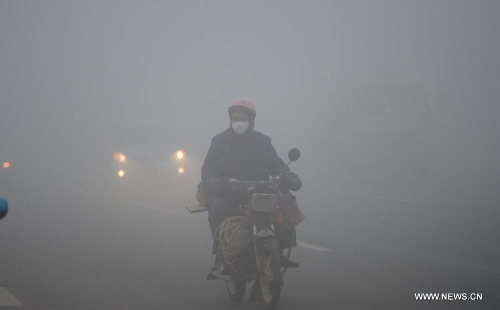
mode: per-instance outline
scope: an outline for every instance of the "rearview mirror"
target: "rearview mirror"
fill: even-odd
[[[288,159],[293,162],[298,160],[300,157],[300,150],[297,148],[292,148],[288,153]]]

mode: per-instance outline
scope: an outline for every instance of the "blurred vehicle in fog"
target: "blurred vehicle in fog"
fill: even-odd
[[[101,205],[100,200],[105,199],[114,203],[127,202],[157,205],[169,202],[181,206],[191,203],[185,197],[194,197],[199,176],[199,163],[191,157],[185,143],[177,138],[175,132],[165,127],[146,126],[94,127],[74,127],[65,129],[64,136],[50,142],[44,141],[35,146],[31,145],[25,147],[5,146],[0,152],[0,197],[4,197],[13,203],[23,200],[23,204],[36,207],[42,200],[52,204],[57,200],[62,205],[73,203],[80,205]]]
[[[341,184],[353,184],[353,190],[361,189],[363,184],[373,187],[383,184],[387,186],[406,184],[421,184],[429,178],[436,155],[436,137],[432,109],[425,90],[420,84],[398,81],[391,78],[382,78],[368,82],[357,84],[342,90],[336,101],[318,109],[317,126],[313,133],[315,146],[319,151],[318,156],[322,158],[316,162],[321,163],[317,168],[317,173],[326,182],[337,181]]]
[[[16,182],[17,176],[16,177],[17,164],[18,162],[14,160],[14,156],[13,155],[2,150],[0,153],[0,196],[9,195]],[[13,165],[15,161],[16,165]]]
[[[110,185],[110,194],[119,199],[125,199],[133,202],[156,205],[179,199],[192,178],[198,178],[199,172],[193,168],[189,155],[184,148],[183,142],[177,140],[174,132],[165,127],[124,127],[116,128],[106,135],[107,139],[105,149],[102,155],[106,157],[107,169],[103,172]],[[192,196],[194,185],[189,190]]]
[[[0,156],[0,161],[1,165],[0,170],[0,177],[2,181],[7,178],[10,173],[10,171],[13,169],[10,169],[12,164],[11,163],[10,157]]]

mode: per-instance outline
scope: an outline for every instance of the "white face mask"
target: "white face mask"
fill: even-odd
[[[235,133],[239,134],[243,134],[247,130],[249,126],[249,122],[233,122],[232,125],[232,127]]]

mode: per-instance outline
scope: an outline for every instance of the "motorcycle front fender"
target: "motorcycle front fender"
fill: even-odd
[[[254,232],[254,236],[259,238],[263,238],[272,236],[275,237],[276,235],[272,229],[268,228],[262,228],[264,229],[260,229],[258,232]]]

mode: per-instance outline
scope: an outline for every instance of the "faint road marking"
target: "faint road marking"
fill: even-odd
[[[378,196],[371,196],[375,199],[383,200],[388,201],[396,201],[408,203],[416,203],[416,201],[412,199],[401,198],[397,197],[384,196],[380,196],[376,195]]]
[[[407,203],[416,203],[417,201],[413,199],[402,198],[398,197],[375,195],[349,195],[349,196],[357,198],[368,199],[374,199],[386,201],[404,202]]]
[[[22,304],[4,287],[0,287],[0,307],[7,307],[22,306]]]
[[[173,214],[177,214],[178,212],[174,210],[163,208],[158,207],[153,205],[143,204],[136,204],[140,207],[144,207],[155,210],[166,213]]]
[[[494,203],[484,201],[472,200],[463,199],[457,200],[443,199],[439,197],[430,201],[420,201],[416,199],[397,197],[393,196],[369,195],[350,195],[348,196],[366,199],[374,199],[386,201],[402,202],[407,203],[425,203],[434,202],[439,203],[468,204],[481,206],[492,207],[497,207]]]
[[[304,242],[298,241],[297,242],[298,246],[305,248],[311,249],[317,251],[323,252],[327,251],[331,251],[331,249],[326,248],[314,245],[309,244]]]

